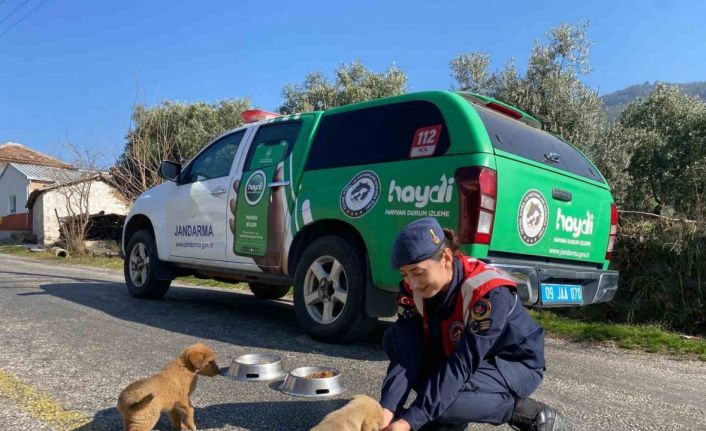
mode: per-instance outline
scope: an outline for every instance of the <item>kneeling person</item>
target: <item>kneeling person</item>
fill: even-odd
[[[544,330],[531,319],[518,298],[515,284],[509,275],[461,253],[453,231],[442,228],[435,218],[424,218],[408,224],[396,237],[390,262],[403,276],[398,304],[398,321],[385,332],[384,348],[391,362],[382,388],[381,404],[384,408],[386,430],[465,430],[468,423],[509,424],[523,430],[555,431],[561,428],[561,417],[553,408],[528,398],[541,385],[544,369]],[[403,407],[412,388],[418,395],[409,409]]]

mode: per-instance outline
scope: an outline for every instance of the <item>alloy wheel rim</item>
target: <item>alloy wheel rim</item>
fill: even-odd
[[[308,313],[313,320],[320,324],[328,325],[336,321],[341,316],[347,302],[348,290],[348,282],[344,268],[338,260],[331,256],[321,256],[312,263],[307,271],[304,282],[304,302]]]
[[[149,269],[149,251],[146,245],[140,242],[131,251],[129,263],[129,271],[131,280],[134,285],[139,287],[145,284]]]

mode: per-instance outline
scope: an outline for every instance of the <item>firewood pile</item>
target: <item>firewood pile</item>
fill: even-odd
[[[120,241],[122,237],[122,233],[123,227],[126,217],[125,215],[111,214],[101,214],[90,215],[86,233],[85,240],[109,240]],[[65,239],[65,226],[76,218],[66,217],[61,219],[60,232],[60,239]]]

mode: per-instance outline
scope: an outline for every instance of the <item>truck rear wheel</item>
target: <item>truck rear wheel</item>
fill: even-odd
[[[249,283],[249,288],[255,297],[259,298],[257,299],[272,300],[279,299],[283,297],[289,292],[290,288],[289,286],[285,286],[269,285],[258,283]]]
[[[132,296],[142,299],[158,299],[164,296],[170,287],[171,280],[160,280],[156,278],[157,269],[160,263],[154,238],[151,232],[147,230],[140,230],[132,236],[126,248],[126,255],[124,261],[124,274],[127,287]]]
[[[365,312],[366,263],[362,251],[357,249],[349,242],[338,236],[331,235],[322,237],[316,240],[305,249],[297,266],[294,279],[294,303],[298,320],[307,333],[317,339],[329,341],[345,341],[357,339],[367,334],[374,326],[376,319],[367,316]]]

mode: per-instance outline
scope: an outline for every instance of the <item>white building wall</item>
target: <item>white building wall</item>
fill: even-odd
[[[69,216],[65,197],[59,189],[52,189],[40,195],[34,205],[33,214],[33,219],[34,232],[38,239],[38,243],[51,244],[59,239],[59,223],[57,219],[57,212],[59,217]],[[89,211],[91,215],[99,213],[103,211],[107,214],[119,214],[124,215],[129,212],[129,207],[118,199],[114,194],[114,189],[101,181],[94,181],[91,187],[89,199]]]
[[[10,214],[10,196],[16,195],[16,213],[25,213],[28,211],[25,207],[28,197],[28,192],[29,180],[24,175],[11,165],[8,165],[0,177],[0,217]]]

